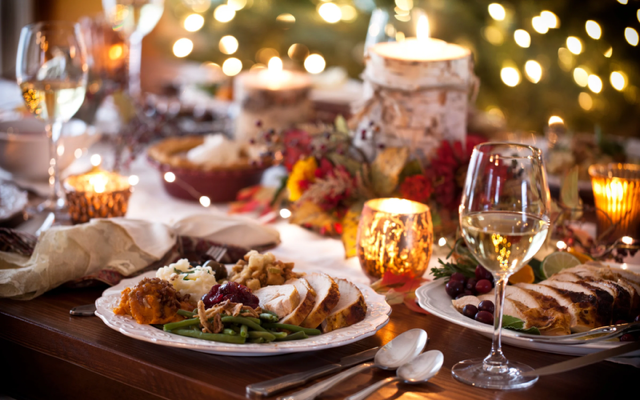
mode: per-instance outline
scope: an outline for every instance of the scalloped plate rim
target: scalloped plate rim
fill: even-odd
[[[382,296],[366,285],[356,284],[363,294],[368,307],[367,315],[364,320],[354,325],[314,337],[297,341],[262,344],[227,344],[180,336],[162,331],[149,325],[139,325],[130,317],[116,315],[110,310],[114,303],[119,300],[121,290],[136,283],[144,277],[155,277],[155,271],[150,271],[136,277],[122,280],[119,284],[105,290],[100,298],[95,301],[96,309],[95,315],[99,317],[108,327],[119,332],[124,335],[135,339],[169,347],[187,349],[212,354],[232,356],[270,356],[301,352],[315,351],[347,345],[373,335],[388,323],[391,308]],[[371,315],[374,309],[379,315]],[[321,338],[321,343],[317,342],[316,338]],[[341,340],[331,340],[336,338]]]

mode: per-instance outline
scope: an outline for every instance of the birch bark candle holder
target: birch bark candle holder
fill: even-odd
[[[365,70],[362,76],[365,83],[365,102],[354,110],[353,123],[365,122],[380,128],[381,140],[387,145],[408,147],[419,150],[427,157],[443,139],[465,142],[466,133],[467,110],[470,97],[474,97],[477,90],[478,81],[473,72],[472,53],[466,48],[440,40],[428,38],[428,23],[425,16],[419,18],[417,30],[417,38],[409,38],[400,42],[389,42],[374,44],[368,51]]]
[[[238,75],[234,83],[234,96],[239,108],[239,112],[235,120],[235,140],[246,141],[255,138],[264,129],[273,129],[277,130],[289,127],[297,123],[308,121],[312,114],[312,104],[309,97],[311,86],[311,81],[306,73],[282,70],[282,62],[272,62],[273,58],[269,64],[269,69],[246,72]]]
[[[125,216],[128,206],[128,201],[131,194],[131,187],[128,178],[115,173],[95,169],[85,174],[72,176],[65,180],[64,187],[68,204],[70,217],[73,224],[85,223],[94,218],[108,218]]]

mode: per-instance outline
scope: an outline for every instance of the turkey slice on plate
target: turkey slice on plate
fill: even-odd
[[[338,278],[334,280],[337,284],[340,292],[340,297],[339,301],[331,313],[322,324],[322,331],[326,333],[338,329],[349,326],[361,321],[365,318],[367,309],[364,297],[358,288],[354,284],[347,280]]]
[[[300,296],[300,301],[298,306],[293,311],[280,321],[279,323],[295,325],[300,325],[313,309],[315,304],[316,293],[305,278],[301,278],[297,279],[292,279],[285,282],[285,284],[291,284],[295,286]]]
[[[274,285],[263,287],[252,293],[259,299],[259,304],[261,308],[275,313],[279,318],[283,318],[290,314],[300,304],[300,296],[296,288],[293,284],[286,284],[282,285]]]
[[[315,303],[313,308],[307,316],[300,326],[307,328],[316,328],[324,321],[338,303],[340,299],[340,292],[337,283],[330,277],[326,274],[322,273],[314,273],[305,276],[306,279],[316,293]]]

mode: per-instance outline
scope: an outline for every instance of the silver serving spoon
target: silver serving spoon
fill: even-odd
[[[386,384],[396,381],[404,381],[405,383],[416,384],[426,382],[438,373],[443,364],[443,354],[437,350],[431,350],[420,355],[408,363],[401,366],[396,372],[397,376],[387,378],[376,383],[345,399],[346,400],[363,400]]]
[[[278,398],[278,400],[308,400],[313,399],[338,383],[354,375],[371,368],[376,367],[387,370],[394,370],[408,363],[419,355],[422,351],[427,341],[427,332],[421,329],[412,329],[399,335],[381,348],[376,354],[373,362],[364,363],[343,372],[300,391],[284,396]]]

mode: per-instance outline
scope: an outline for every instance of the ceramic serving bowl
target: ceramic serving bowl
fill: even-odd
[[[10,173],[15,177],[32,180],[44,180],[48,178],[49,156],[49,141],[45,133],[45,123],[34,118],[27,118],[18,120],[0,121],[0,168]],[[58,160],[61,171],[68,167],[74,161],[76,149],[85,149],[89,147],[99,139],[99,135],[94,128],[79,120],[73,120],[64,124],[60,144],[65,148]]]

